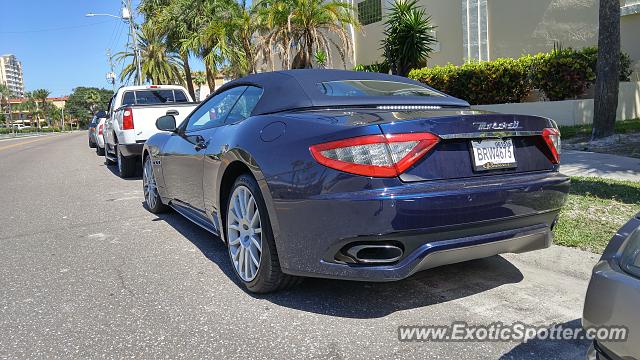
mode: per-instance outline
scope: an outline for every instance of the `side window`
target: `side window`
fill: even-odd
[[[188,102],[187,98],[184,92],[179,90],[174,90],[174,94],[175,102]]]
[[[211,98],[201,106],[190,117],[185,130],[188,132],[197,131],[203,129],[215,127],[224,124],[226,118],[229,112],[246,88],[246,86],[238,86],[223,92]]]
[[[263,89],[256,87],[252,86],[248,86],[246,90],[238,100],[229,114],[225,122],[230,123],[241,121],[249,117],[257,104],[263,92]]]
[[[110,98],[109,103],[107,108],[107,112],[109,113],[113,111],[113,109],[112,108],[115,96],[115,95]]]
[[[135,104],[135,96],[133,91],[128,91],[130,92],[126,92],[123,96],[122,103],[122,105],[131,105]]]

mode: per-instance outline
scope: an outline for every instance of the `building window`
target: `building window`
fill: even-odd
[[[381,21],[382,19],[382,7],[381,0],[365,0],[357,4],[358,19],[362,25],[366,25]]]
[[[463,45],[465,51],[464,55],[466,61],[489,61],[489,54],[488,23],[488,17],[487,0],[462,0]]]

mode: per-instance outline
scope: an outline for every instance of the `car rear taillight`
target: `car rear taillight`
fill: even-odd
[[[437,144],[440,140],[439,136],[429,133],[406,133],[402,134],[372,135],[352,138],[314,145],[309,148],[316,161],[325,166],[338,170],[359,175],[378,177],[397,177],[414,164]]]
[[[560,160],[561,146],[561,135],[558,129],[554,128],[545,128],[543,131],[542,136],[551,153],[551,156],[548,156],[550,161],[555,164],[559,164]]]
[[[103,135],[103,129],[104,125],[102,124],[100,124],[98,128],[98,133],[99,135]]]
[[[123,114],[123,130],[129,130],[134,129],[133,113],[131,108],[125,108]]]

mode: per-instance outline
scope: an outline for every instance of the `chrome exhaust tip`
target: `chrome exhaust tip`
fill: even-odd
[[[396,262],[403,256],[403,249],[395,245],[385,244],[376,245],[370,244],[365,244],[363,245],[356,245],[349,248],[346,253],[358,263],[369,264],[384,264]]]

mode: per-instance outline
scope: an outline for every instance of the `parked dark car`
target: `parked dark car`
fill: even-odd
[[[583,328],[597,328],[626,327],[628,336],[625,341],[618,341],[614,339],[602,339],[594,341],[587,355],[587,359],[640,359],[640,313],[637,308],[640,303],[640,212],[614,235],[598,263],[594,268],[587,292],[584,308],[583,321]]]
[[[88,125],[88,143],[90,148],[95,148],[98,146],[97,131],[98,126],[101,120],[106,118],[107,116],[106,112],[100,111],[94,115],[92,119]]]
[[[251,292],[270,292],[295,284],[301,276],[373,281],[398,280],[432,267],[508,252],[524,252],[548,247],[552,240],[551,230],[570,187],[569,179],[559,173],[560,134],[553,120],[534,116],[494,114],[469,109],[469,104],[409,79],[384,74],[331,70],[294,70],[256,74],[225,84],[193,111],[178,128],[170,115],[157,119],[158,129],[167,130],[148,139],[143,151],[143,181],[146,204],[153,213],[165,210],[167,205],[225,241],[236,274]]]

